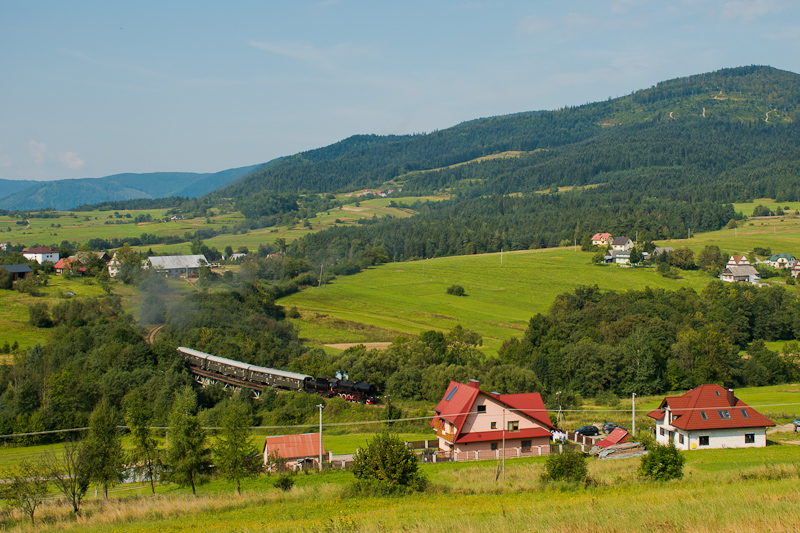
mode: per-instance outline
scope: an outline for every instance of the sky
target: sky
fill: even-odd
[[[127,172],[213,172],[265,162],[275,158],[325,146],[355,134],[412,134],[444,129],[471,119],[533,110],[558,109],[621,96],[668,79],[744,65],[760,64],[800,73],[800,3],[795,0],[633,0],[489,1],[405,0],[401,2],[272,0],[223,2],[187,1],[56,1],[16,2],[0,1],[0,179],[45,180],[100,177]]]

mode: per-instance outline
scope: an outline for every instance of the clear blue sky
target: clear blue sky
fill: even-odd
[[[0,14],[0,178],[44,180],[104,176],[117,173],[167,171],[210,172],[257,163],[326,145],[358,133],[403,134],[443,129],[473,118],[575,105],[623,95],[667,79],[741,65],[764,64],[800,73],[800,3],[795,0],[669,0],[503,1],[282,1],[188,2],[46,1],[3,1]]]

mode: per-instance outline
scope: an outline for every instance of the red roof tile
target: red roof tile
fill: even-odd
[[[265,442],[265,454],[277,451],[282,458],[289,459],[295,459],[309,457],[318,457],[320,452],[320,433],[310,433],[308,434],[287,435],[266,437]],[[325,453],[323,442],[323,454]]]
[[[672,411],[673,419],[671,423],[675,428],[690,430],[760,427],[775,426],[775,423],[734,396],[733,393],[716,384],[703,384],[681,396],[667,397],[661,402],[658,410],[652,412],[647,415],[657,419],[663,418],[666,408]]]

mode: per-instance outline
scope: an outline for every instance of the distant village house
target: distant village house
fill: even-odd
[[[293,469],[301,468],[305,466],[319,466],[320,450],[323,456],[326,454],[324,447],[324,442],[322,442],[322,451],[320,448],[320,433],[309,433],[303,434],[276,436],[266,436],[263,452],[264,465],[269,465],[271,454],[276,454],[287,461],[286,466]]]
[[[164,272],[166,276],[171,277],[184,276],[188,277],[191,274],[197,274],[200,268],[209,264],[205,257],[206,256],[202,255],[152,256],[145,261],[145,268],[150,268]]]
[[[56,263],[59,259],[59,255],[58,251],[52,249],[44,246],[37,246],[33,248],[23,248],[23,255],[26,259],[35,261],[40,264],[44,264],[45,262]]]
[[[597,246],[608,246],[613,240],[612,234],[608,233],[597,233],[592,236],[592,245]]]

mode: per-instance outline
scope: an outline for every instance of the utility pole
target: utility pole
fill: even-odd
[[[506,421],[506,416],[505,418],[506,411],[503,407],[503,422],[502,445],[502,466],[503,480],[505,483],[505,441]]]
[[[635,401],[636,393],[632,393],[632,433],[634,440],[635,438],[636,433],[635,422]]]
[[[319,471],[322,472],[323,468],[323,448],[322,425],[322,411],[324,408],[324,404],[318,404],[317,407],[319,407],[319,435],[320,433],[319,440]]]
[[[503,250],[501,247],[501,252],[500,256],[501,260],[501,267],[503,263]]]
[[[318,287],[321,287],[321,283],[323,278],[323,265],[321,264],[320,274],[319,283]]]
[[[563,418],[560,396],[561,398],[562,391],[558,391],[557,394],[558,402],[558,406],[557,423],[559,430],[562,426]]]

